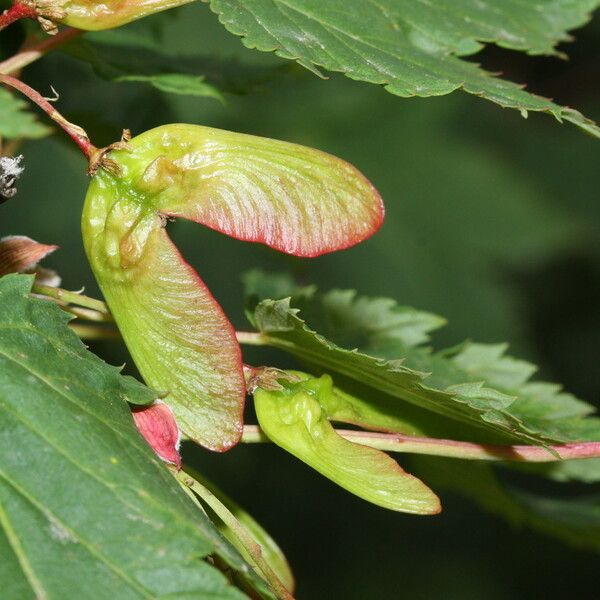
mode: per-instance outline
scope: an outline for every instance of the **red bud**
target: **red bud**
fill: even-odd
[[[30,238],[25,236],[8,236],[0,239],[0,276],[11,273],[36,272],[37,263],[59,247],[55,245],[51,245],[41,244]]]
[[[142,435],[160,458],[164,461],[176,465],[177,469],[181,469],[181,457],[179,453],[180,435],[178,425],[170,408],[158,399],[152,405],[131,407],[135,424]]]

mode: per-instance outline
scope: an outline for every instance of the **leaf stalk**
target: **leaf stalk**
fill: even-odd
[[[279,600],[293,600],[293,597],[264,558],[262,554],[262,548],[253,538],[249,531],[209,489],[184,471],[179,471],[175,475],[180,483],[191,490],[212,509],[217,516],[228,526],[248,553],[256,567],[262,574]]]
[[[336,429],[337,433],[350,441],[388,452],[407,453],[455,458],[496,462],[508,461],[513,462],[540,463],[579,459],[600,458],[600,442],[576,442],[543,447],[532,445],[491,445],[444,439],[410,436],[402,434]],[[110,311],[104,302],[75,292],[35,284],[32,289],[33,293],[44,295],[63,303],[73,304],[96,312],[96,314],[71,310],[77,316],[86,320],[99,321],[111,321]],[[119,337],[118,331],[103,327],[72,324],[71,327],[84,339],[115,339]],[[241,443],[267,443],[271,441],[258,426],[245,424]],[[256,332],[236,331],[238,343],[249,345],[268,345],[268,339],[262,334]]]
[[[504,462],[544,463],[564,460],[600,458],[600,442],[576,442],[550,446],[546,448],[530,445],[499,445],[481,444],[452,440],[411,436],[401,434],[335,429],[338,434],[350,441],[381,450],[391,452],[417,454],[473,460]],[[257,425],[245,425],[241,441],[245,443],[263,443],[271,441]]]
[[[80,338],[88,341],[111,340],[117,340],[121,338],[119,331],[113,327],[109,327],[93,324],[82,324],[73,322],[68,325]]]
[[[51,51],[65,43],[83,34],[83,31],[72,28],[64,28],[56,36],[48,37],[37,43],[21,50],[16,54],[0,63],[0,73],[10,75],[18,72],[25,67],[33,63]]]
[[[258,345],[256,346],[268,345],[263,334],[256,332],[236,331],[236,335],[237,339],[240,344],[251,345]]]
[[[87,159],[89,163],[93,162],[101,151],[92,144],[86,132],[80,127],[70,122],[61,115],[54,107],[51,103],[38,92],[20,80],[6,74],[0,73],[0,82],[15,89],[21,93],[43,110],[48,116],[62,128],[76,144]]]
[[[34,284],[32,288],[32,293],[48,297],[63,303],[67,303],[72,304],[105,314],[110,315],[107,305],[102,301],[86,296],[81,293],[39,284]]]

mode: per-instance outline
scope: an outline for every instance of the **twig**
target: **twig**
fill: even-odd
[[[116,340],[121,338],[119,331],[113,327],[85,324],[75,322],[68,325],[81,339],[93,341],[104,340]]]
[[[85,131],[80,127],[67,121],[43,96],[23,82],[9,75],[0,73],[0,82],[17,90],[28,98],[38,106],[54,121],[66,132],[77,145],[88,160],[89,164],[93,162],[101,151],[92,144]]]
[[[81,293],[43,285],[34,284],[32,288],[32,293],[43,295],[58,301],[79,306],[93,310],[106,315],[110,315],[110,311],[105,303],[99,300],[86,296]]]
[[[594,458],[600,457],[600,442],[581,442],[552,445],[548,449],[531,445],[491,445],[442,439],[410,436],[399,434],[336,429],[336,432],[347,440],[370,447],[391,452],[421,454],[473,460],[496,461],[507,461],[537,463],[553,462],[564,460]],[[270,442],[270,440],[258,426],[245,425],[241,442],[248,443]]]
[[[50,103],[47,99],[23,82],[9,75],[0,73],[0,82],[5,84],[19,91],[37,105],[69,135],[79,148],[87,159],[88,163],[87,174],[93,176],[101,168],[115,176],[121,176],[121,168],[116,161],[107,156],[113,150],[129,150],[128,142],[132,138],[129,129],[123,129],[121,140],[102,148],[95,147],[91,142],[86,132],[80,127],[66,120]]]
[[[43,56],[52,50],[73,39],[83,34],[83,31],[72,28],[65,28],[55,36],[49,37],[27,48],[23,49],[13,56],[0,63],[0,73],[7,74],[13,74],[36,61]]]
[[[34,284],[32,292],[36,294],[43,295],[63,303],[71,304],[94,310],[106,316],[102,318],[95,318],[92,320],[113,321],[109,308],[103,301],[75,292],[53,287]],[[237,331],[236,336],[239,343],[250,345],[265,345],[264,335],[256,332]]]
[[[77,307],[68,305],[61,305],[60,307],[67,312],[82,320],[94,322],[113,323],[114,321],[111,315],[86,308]]]
[[[270,585],[277,598],[281,600],[293,600],[293,597],[264,558],[261,547],[253,538],[247,529],[211,491],[184,471],[179,471],[176,476],[180,483],[198,495],[230,529],[248,553],[256,567],[262,574]]]
[[[266,342],[264,341],[264,337],[261,333],[255,332],[240,331],[236,331],[236,335],[238,343],[248,345],[266,345]]]

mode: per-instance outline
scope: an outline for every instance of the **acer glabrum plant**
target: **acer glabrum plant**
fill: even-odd
[[[185,490],[197,503],[199,497],[221,532],[268,586],[262,591],[231,574],[230,580],[249,594],[291,599],[295,582],[283,553],[262,527],[201,476],[181,467],[180,442],[185,439],[212,451],[225,452],[240,442],[273,442],[352,494],[385,509],[428,516],[441,511],[440,498],[420,479],[404,470],[386,452],[409,452],[473,460],[538,463],[600,457],[596,423],[586,409],[574,413],[563,429],[534,412],[545,402],[549,406],[563,400],[570,411],[578,404],[549,384],[530,384],[502,349],[468,346],[435,355],[418,346],[438,324],[432,315],[421,315],[422,322],[406,333],[401,324],[380,332],[377,324],[390,305],[367,308],[379,346],[370,352],[342,348],[310,328],[287,299],[263,299],[249,315],[258,332],[237,332],[195,269],[188,264],[167,233],[167,222],[180,217],[242,241],[263,244],[280,252],[307,259],[349,248],[375,234],[384,221],[384,205],[376,189],[357,168],[332,155],[292,143],[190,124],[165,124],[132,137],[125,128],[122,139],[104,148],[96,148],[83,128],[66,120],[49,100],[11,74],[35,59],[31,54],[6,59],[0,81],[36,104],[72,138],[87,160],[90,180],[82,211],[82,238],[89,263],[104,297],[104,302],[58,288],[57,276],[37,264],[56,248],[19,235],[0,239],[0,276],[18,273],[36,276],[31,292],[51,300],[80,320],[71,327],[85,340],[104,335],[122,339],[150,391],[137,401],[136,394],[120,394],[131,405],[132,422]],[[38,20],[47,32],[55,34],[60,24],[84,30],[104,30],[190,2],[173,0],[94,2],[55,0],[16,1],[0,18],[0,30],[21,18]],[[245,364],[239,342],[274,346],[302,360],[306,371]],[[0,199],[14,198],[23,166],[21,156],[0,157]],[[355,297],[342,296],[322,300],[321,310],[333,323],[356,312]],[[252,396],[258,425],[244,424],[246,397]],[[54,42],[46,43],[39,55],[79,34],[63,29]],[[295,290],[288,295],[316,303],[313,290]],[[404,349],[406,357],[387,354],[391,338]],[[388,401],[392,397],[413,406],[405,411]],[[357,430],[336,429],[332,422],[351,423]],[[505,368],[498,377],[488,363]],[[523,403],[512,411],[516,391]],[[212,562],[227,573],[229,569],[213,557]],[[361,385],[374,397],[361,397]]]

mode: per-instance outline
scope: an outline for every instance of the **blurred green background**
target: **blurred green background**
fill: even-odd
[[[244,94],[226,94],[224,100],[165,95],[142,84],[104,82],[85,64],[58,51],[26,70],[23,79],[47,95],[52,84],[61,94],[57,107],[70,119],[87,128],[97,146],[115,141],[126,126],[135,134],[167,122],[197,123],[302,143],[339,155],[359,167],[381,191],[387,207],[387,221],[379,234],[355,249],[317,259],[299,261],[255,245],[243,244],[191,223],[171,223],[170,232],[237,326],[244,328],[241,274],[248,269],[291,270],[303,282],[330,287],[354,288],[367,295],[384,295],[447,317],[450,324],[434,337],[436,346],[451,345],[467,337],[486,342],[510,341],[513,353],[539,363],[543,377],[558,381],[585,400],[598,404],[600,381],[596,350],[600,345],[600,268],[598,183],[600,142],[536,114],[523,121],[519,114],[461,93],[435,99],[398,99],[379,88],[334,75],[325,81],[281,59],[248,50],[221,28],[207,7],[198,3],[89,39],[130,44],[136,39],[144,50],[158,47],[218,79],[222,71],[234,82],[245,76]],[[240,447],[221,457],[187,446],[183,455],[241,503],[269,529],[287,553],[297,576],[299,600],[390,598],[440,599],[597,598],[599,557],[504,523],[459,497],[441,492],[444,508],[442,516],[423,518],[387,512],[355,499],[275,447]],[[64,287],[98,293],[82,249],[78,222],[86,187],[83,159],[61,134],[23,145],[26,169],[16,198],[0,208],[0,235],[22,234],[62,247],[47,263],[62,274]],[[533,58],[490,47],[475,58],[489,68],[528,84],[529,89],[578,108],[592,118],[600,119],[600,21],[599,17],[576,34],[577,42],[565,48],[572,60]],[[113,364],[129,361],[124,349],[107,343],[92,348]],[[2,42],[5,55],[20,42],[17,27]],[[246,354],[250,361],[279,360],[275,354]]]

